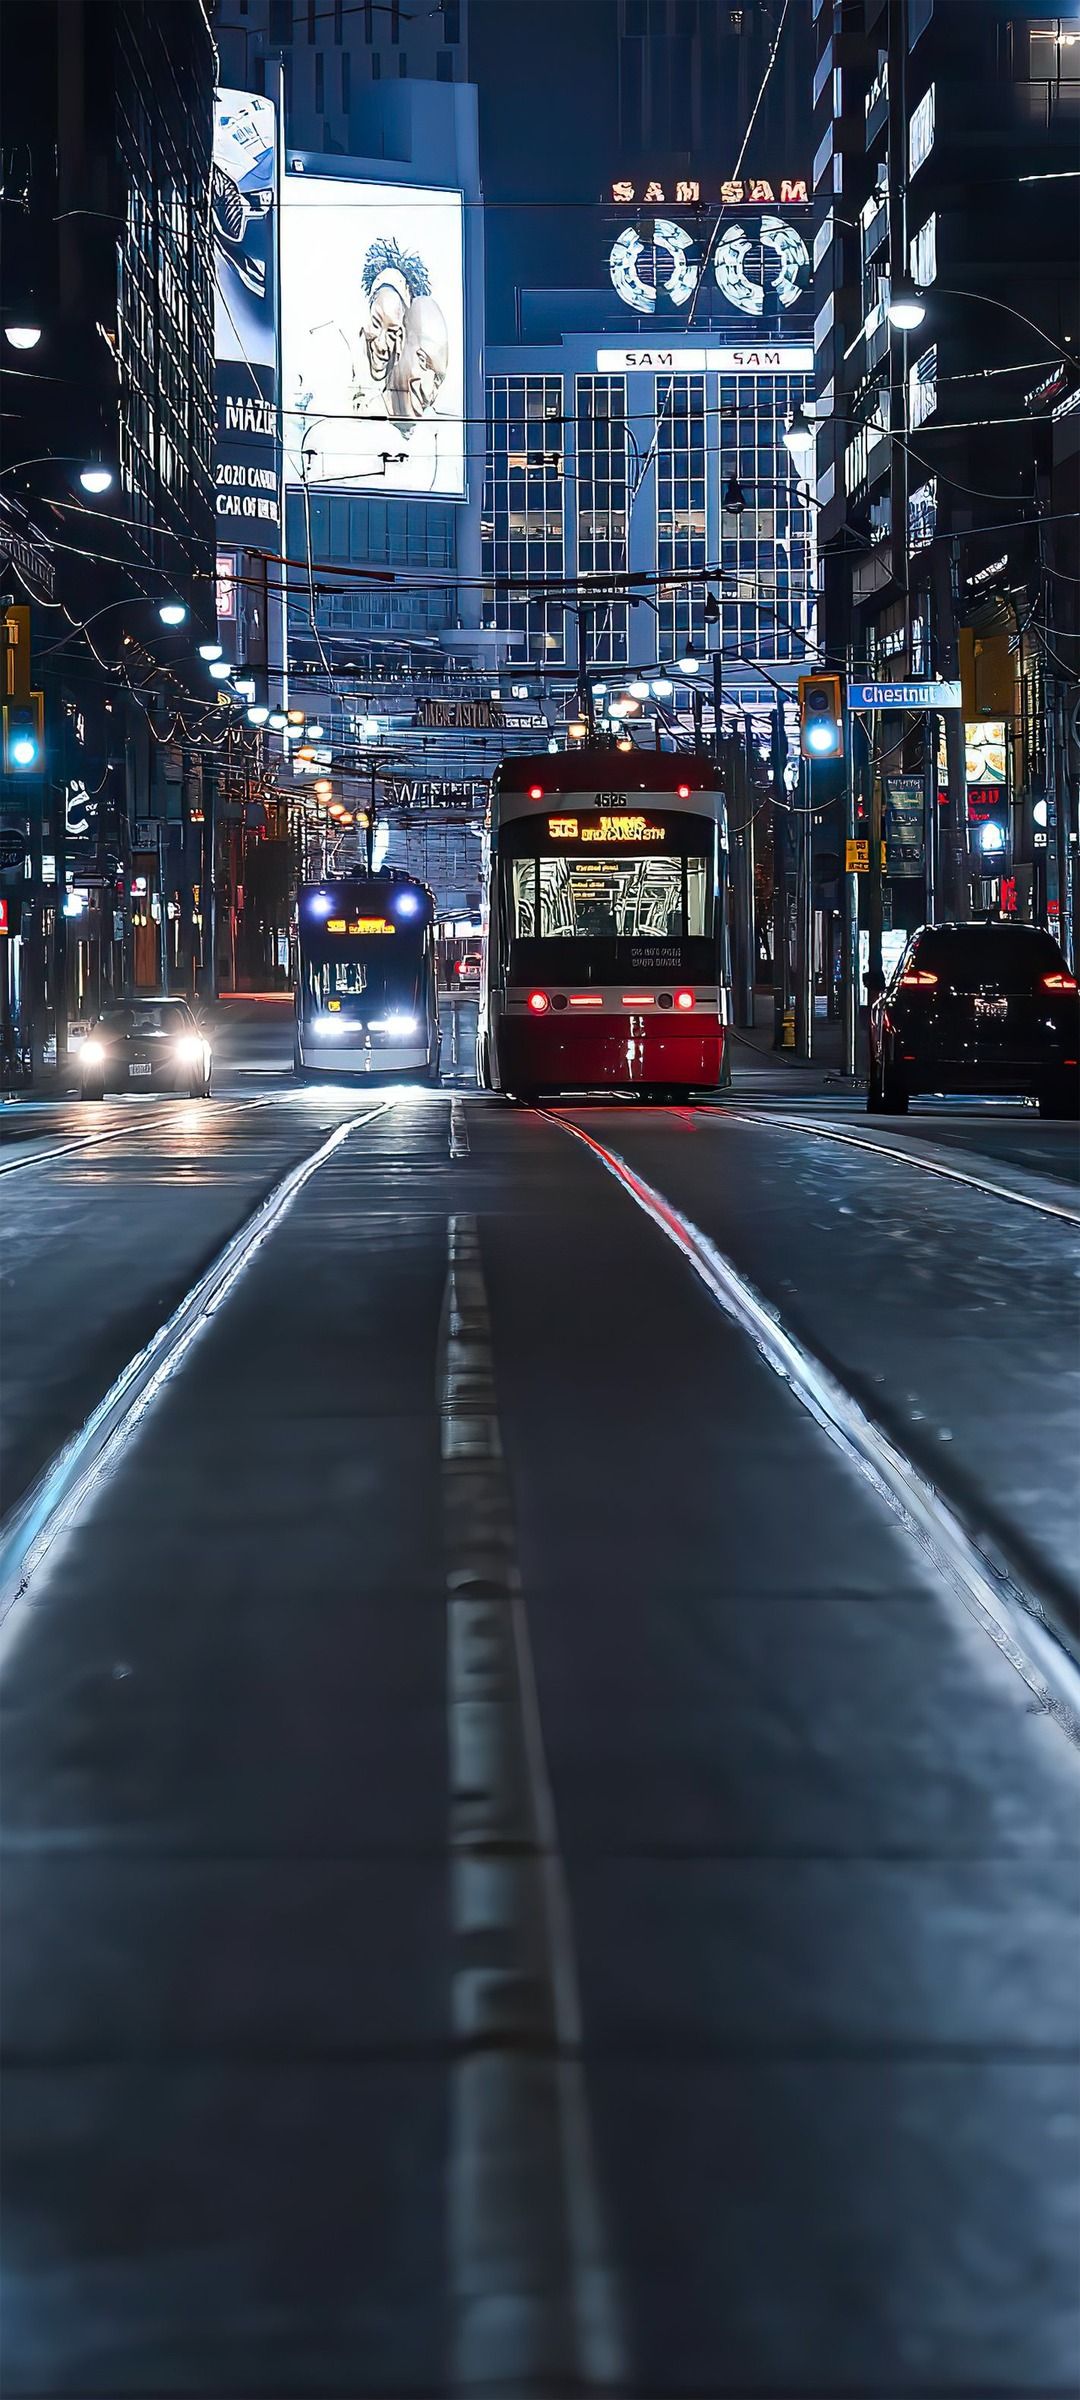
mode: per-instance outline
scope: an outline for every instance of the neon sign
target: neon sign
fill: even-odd
[[[720,206],[767,205],[810,205],[806,178],[781,178],[778,188],[768,179],[729,179],[712,188]],[[667,190],[661,180],[649,179],[639,192],[632,180],[618,179],[612,182],[610,192],[612,201],[617,204],[640,202],[647,205],[672,203],[677,206],[696,206],[709,199],[709,191],[699,177],[674,179]]]
[[[609,276],[618,297],[638,314],[654,313],[660,293],[674,309],[688,305],[709,262],[719,290],[730,306],[750,316],[765,316],[767,297],[770,310],[788,308],[801,298],[810,280],[810,255],[798,226],[768,212],[756,220],[734,220],[716,242],[709,261],[699,264],[696,254],[697,237],[669,217],[658,216],[647,225],[630,224],[616,237],[609,255]],[[645,261],[652,281],[641,271]]]

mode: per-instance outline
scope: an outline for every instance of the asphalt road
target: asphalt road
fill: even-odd
[[[2,1111],[4,1511],[35,1510],[1,1632],[6,2393],[531,2395],[1073,2395],[1080,2381],[1080,1784],[1077,1555],[1076,1129],[977,1105],[870,1122],[847,1094],[754,1057],[717,1108],[643,1110],[612,1102],[525,1113],[470,1088],[471,1009],[450,1012],[443,1092],[293,1085],[287,1009],[270,1000],[222,1009],[211,1102],[17,1103]],[[66,1455],[105,1393],[167,1326],[108,1418],[109,1447]],[[183,1304],[232,1241],[219,1283]]]

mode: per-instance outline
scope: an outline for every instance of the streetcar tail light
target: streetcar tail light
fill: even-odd
[[[690,795],[690,786],[681,783],[677,788],[677,796],[681,799],[687,799]]]
[[[534,991],[528,995],[528,1007],[533,1013],[540,1014],[545,1013],[549,1006],[549,998],[544,992]]]
[[[694,993],[687,989],[680,989],[675,992],[675,1005],[678,1009],[686,1011],[694,1006]]]
[[[938,981],[937,974],[930,971],[914,969],[907,972],[900,979],[901,987],[912,988],[930,988],[936,986]]]
[[[625,1007],[638,1008],[653,1004],[655,995],[651,993],[624,993],[621,997],[621,1005]]]
[[[540,800],[543,796],[542,786],[534,785],[529,788],[529,797],[533,800]]]
[[[570,1007],[603,1007],[603,995],[599,993],[589,993],[581,995],[570,995]]]
[[[1054,992],[1075,992],[1078,988],[1076,979],[1069,972],[1055,971],[1043,975],[1041,981],[1044,989]]]

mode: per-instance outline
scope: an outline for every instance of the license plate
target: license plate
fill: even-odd
[[[975,997],[975,1015],[977,1021],[986,1020],[997,1022],[1004,1020],[1008,1013],[1008,997]]]
[[[152,1076],[153,1069],[151,1063],[130,1063],[128,1071],[130,1076],[148,1078]]]

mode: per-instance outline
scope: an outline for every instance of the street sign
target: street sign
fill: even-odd
[[[845,865],[847,873],[866,873],[869,868],[869,839],[847,839],[845,847]]]
[[[848,683],[848,708],[854,711],[886,709],[960,711],[963,706],[961,682],[922,681],[903,683]]]

